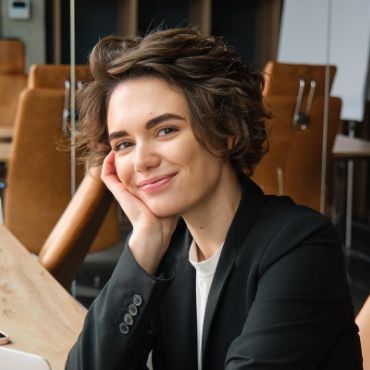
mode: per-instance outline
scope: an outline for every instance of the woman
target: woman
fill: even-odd
[[[333,226],[322,216],[307,208],[296,206],[289,198],[266,196],[248,177],[266,150],[266,132],[264,121],[270,115],[265,110],[262,96],[263,76],[241,62],[239,56],[220,40],[202,36],[192,28],[161,31],[130,41],[114,37],[102,39],[93,50],[90,61],[94,80],[81,94],[81,142],[87,147],[90,166],[103,163],[102,179],[114,195],[134,228],[110,280],[90,308],[81,335],[69,355],[66,369],[145,369],[148,353],[152,351],[154,369],[168,370],[275,369],[362,369],[358,334],[353,319],[353,309],[347,285],[340,243]]]

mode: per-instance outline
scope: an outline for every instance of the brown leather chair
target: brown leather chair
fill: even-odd
[[[59,86],[63,87],[61,75],[68,76],[68,67],[64,66],[45,67],[41,66],[31,68],[30,77],[34,87],[26,89],[21,96],[16,122],[12,152],[7,175],[7,185],[4,204],[5,224],[9,229],[31,252],[38,254],[69,203],[71,198],[70,181],[70,162],[69,151],[57,150],[62,133],[62,116],[64,105],[65,92]],[[91,250],[97,251],[113,245],[119,241],[121,237],[115,202],[113,204],[106,219],[92,246]],[[44,81],[55,82],[59,78],[58,88],[48,88]],[[79,182],[84,176],[84,169],[81,165],[77,169]],[[55,77],[40,73],[42,69]],[[84,76],[76,76],[81,80]]]
[[[17,106],[20,93],[26,87],[27,79],[24,73],[24,62],[25,64],[24,48],[22,42],[18,40],[6,40],[2,39],[0,42],[0,126],[10,127],[14,125]]]
[[[312,79],[316,81],[316,94],[320,96],[324,96],[325,87],[326,65],[296,64],[282,63],[274,61],[269,61],[264,68],[265,79],[266,81],[263,93],[265,97],[278,95],[291,96],[297,96],[298,84],[299,78],[303,78],[308,80]],[[329,92],[331,88],[334,80],[336,71],[336,67],[332,66],[329,66]]]
[[[112,202],[112,196],[100,179],[100,168],[92,168],[85,176],[67,207],[44,243],[39,254],[39,261],[61,284],[67,288],[76,275],[98,232],[107,214]]]
[[[273,118],[267,122],[269,133],[269,150],[262,159],[255,169],[254,173],[252,178],[260,185],[266,194],[271,194],[284,195],[283,175],[288,157],[290,144],[294,133],[290,124],[293,112],[292,109],[294,106],[296,99],[295,97],[277,95],[268,97],[266,101],[268,109],[272,110]]]
[[[291,143],[289,152],[284,171],[284,192],[293,198],[296,202],[320,211],[321,182],[323,128],[324,103],[324,99],[322,98],[314,102],[312,107],[310,116],[311,122],[306,130],[295,130]],[[332,97],[329,100],[329,111],[326,159],[327,158],[326,168],[327,170],[327,179],[330,175],[330,164],[331,154],[335,138],[338,131],[340,121],[341,99]]]
[[[65,80],[70,80],[70,69],[69,65],[40,64],[31,66],[29,75],[27,83],[27,87],[31,89],[39,88],[58,89],[65,89]],[[92,79],[89,66],[87,65],[77,65],[75,70],[76,76],[76,80],[84,81],[88,81]]]
[[[299,65],[270,62],[265,67],[266,83],[264,94],[266,106],[272,110],[273,117],[268,123],[270,134],[270,147],[269,151],[257,166],[252,178],[269,194],[289,195],[298,203],[319,210],[320,206],[321,163],[323,130],[325,66]],[[293,127],[292,123],[295,112],[299,82],[301,78],[308,82],[312,80],[316,82],[315,92],[309,116],[309,122],[304,130],[301,126]],[[339,98],[329,97],[329,118],[327,152],[327,158],[330,159],[330,155],[340,120],[340,114],[341,102]],[[335,74],[335,67],[331,66],[329,70],[329,82],[331,87]],[[305,111],[308,98],[306,89],[301,106],[301,110]]]
[[[359,328],[359,332],[361,343],[364,370],[370,370],[370,297],[368,297],[365,303],[362,307],[356,318],[356,323]]]
[[[21,95],[13,139],[12,150],[8,166],[4,204],[4,212],[5,224],[12,233],[32,252],[37,254],[55,224],[67,205],[71,197],[70,186],[70,168],[69,153],[56,150],[57,143],[62,134],[62,117],[64,97],[64,91],[60,89],[26,89]]]

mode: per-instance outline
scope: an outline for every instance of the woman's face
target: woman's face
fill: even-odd
[[[191,120],[186,99],[179,91],[162,80],[154,77],[142,77],[122,82],[116,87],[111,96],[109,103],[107,121],[111,147],[115,152],[115,159],[116,171],[119,179],[132,194],[141,199],[154,214],[160,217],[170,216],[184,213],[208,200],[219,184],[226,163],[208,152],[195,138],[191,125]]]

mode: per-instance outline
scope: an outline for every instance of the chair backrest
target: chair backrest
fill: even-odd
[[[100,179],[100,168],[92,168],[85,176],[73,197],[57,223],[43,245],[39,255],[39,261],[63,286],[68,287],[75,276],[99,230],[109,210],[112,202],[112,196]],[[111,230],[107,230],[108,234],[115,235],[114,224],[109,223]]]
[[[5,192],[4,211],[5,224],[14,235],[32,252],[38,254],[41,248],[66,208],[71,198],[71,180],[70,157],[69,151],[57,150],[58,145],[63,134],[62,127],[62,117],[64,105],[65,93],[63,88],[29,88],[24,91],[21,96],[16,122],[11,157],[8,165],[7,186]],[[108,215],[90,250],[101,250],[116,244],[120,239],[120,233],[116,203],[113,203]],[[78,184],[84,176],[84,166],[79,165],[76,169]]]
[[[322,174],[321,170],[322,166],[323,128],[324,104],[324,99],[322,98],[314,102],[311,111],[310,118],[311,122],[308,126],[306,130],[295,130],[292,138],[284,171],[283,181],[284,183],[284,192],[298,203],[320,211],[321,180]],[[341,107],[341,99],[332,97],[329,100],[328,125],[326,159],[326,168],[329,168],[334,140],[339,128]],[[326,177],[330,176],[330,172],[328,172]]]
[[[300,78],[307,80],[315,80],[317,84],[315,91],[315,96],[324,96],[325,90],[326,65],[296,64],[282,63],[274,61],[269,61],[264,68],[265,80],[265,86],[263,94],[266,96],[297,96],[298,86],[298,82]],[[336,67],[331,65],[329,68],[329,90],[330,92],[336,71]]]
[[[71,197],[70,188],[71,177],[69,153],[56,150],[57,143],[62,134],[62,117],[64,97],[64,90],[42,89],[26,89],[21,96],[13,139],[12,150],[9,162],[6,183],[4,206],[4,212],[5,224],[14,235],[33,253],[38,253],[43,243],[63,212]]]
[[[29,74],[28,82],[27,84],[28,88],[42,88],[65,89],[65,80],[70,80],[70,69],[69,65],[64,65],[39,64],[31,66]],[[85,65],[77,65],[75,71],[76,75],[76,79],[84,82],[92,80],[92,77],[90,71],[89,66]]]
[[[302,204],[318,210],[320,209],[321,172],[321,164],[323,131],[325,66],[287,64],[274,62],[269,62],[266,66],[265,70],[267,78],[264,93],[266,105],[272,111],[273,117],[268,123],[270,134],[270,147],[269,151],[257,166],[253,178],[263,188],[266,193],[271,194],[287,195],[293,198],[298,204]],[[309,121],[305,129],[301,129],[300,125],[293,127],[293,118],[295,113],[299,83],[300,78],[308,82],[314,80],[316,84],[309,116]],[[327,158],[329,160],[340,120],[341,100],[330,96],[329,103]],[[306,87],[302,100],[301,111],[305,112],[308,99],[308,91]],[[329,79],[331,87],[335,73],[335,67],[329,66]]]
[[[364,370],[370,370],[370,295],[361,309],[356,318],[356,324],[358,325],[362,351],[363,361],[363,366]]]
[[[27,79],[24,73],[24,62],[25,64],[24,48],[22,42],[18,40],[0,40],[0,126],[12,126],[14,125],[17,106],[20,93],[26,87]]]
[[[24,74],[25,59],[24,48],[23,44],[20,40],[12,39],[0,39],[0,74]]]
[[[263,189],[266,194],[274,194],[283,195],[283,184],[278,182],[283,180],[281,177],[286,164],[289,153],[289,149],[294,132],[291,127],[291,121],[296,97],[277,96],[269,96],[267,100],[267,108],[273,111],[273,118],[267,122],[269,133],[269,151],[262,159],[255,169],[253,178]]]

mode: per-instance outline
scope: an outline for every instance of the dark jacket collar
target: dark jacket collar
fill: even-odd
[[[251,229],[256,218],[265,203],[265,198],[261,189],[251,180],[245,177],[241,177],[240,180],[242,187],[242,195],[240,203],[228,232],[226,238],[209,294],[206,309],[203,330],[202,348],[203,358],[214,315],[218,304],[226,281]],[[171,291],[173,291],[175,295],[168,295],[166,299],[174,299],[178,296],[178,292],[188,292],[188,303],[185,307],[179,308],[184,314],[176,316],[176,324],[177,332],[182,333],[183,338],[189,338],[182,346],[183,352],[188,353],[184,359],[184,368],[196,368],[197,355],[196,326],[195,270],[188,260],[189,249],[192,238],[183,220],[179,220],[178,224],[171,241],[171,246],[168,252],[166,261],[170,255],[170,266],[177,260],[176,275],[183,277],[173,282]],[[195,340],[190,340],[190,338],[195,338]]]
[[[228,276],[251,228],[258,214],[263,207],[265,200],[262,190],[251,180],[246,177],[240,177],[242,188],[242,195],[240,203],[228,232],[226,238],[216,270],[211,288],[208,297],[205,315],[203,331],[202,348],[203,355],[207,344],[207,340],[214,315],[216,309],[224,286]]]

